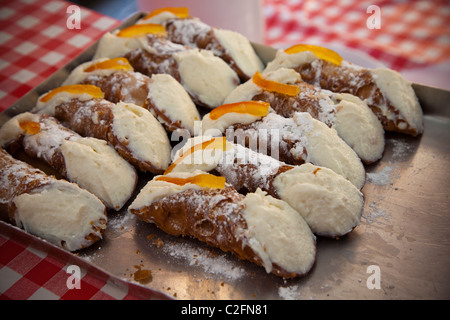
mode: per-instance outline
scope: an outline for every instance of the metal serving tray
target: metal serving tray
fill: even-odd
[[[4,222],[0,223],[0,232],[20,239],[25,238],[55,255],[69,255],[75,262],[106,273],[120,280],[149,290],[153,297],[162,298],[166,296],[178,299],[450,299],[450,162],[450,92],[414,83],[414,88],[423,108],[425,116],[425,133],[417,138],[394,133],[386,133],[386,147],[382,160],[367,167],[367,182],[362,190],[365,197],[365,205],[361,224],[351,233],[337,240],[317,238],[317,261],[310,273],[303,278],[290,280],[283,280],[248,262],[238,259],[190,238],[175,238],[164,233],[151,224],[142,222],[126,212],[127,205],[121,212],[110,212],[108,224],[103,240],[75,254],[68,253]],[[31,109],[35,104],[39,95],[60,85],[73,68],[93,57],[96,43],[63,68],[0,114],[0,127],[12,116]],[[253,45],[264,62],[271,60],[276,50],[259,44]],[[151,271],[151,277],[138,281],[135,273],[138,269]],[[144,13],[138,13],[127,20],[120,28],[134,24]],[[141,175],[137,191],[150,179],[152,175]]]

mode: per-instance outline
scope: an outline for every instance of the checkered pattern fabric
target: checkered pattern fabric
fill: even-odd
[[[346,0],[264,0],[266,24],[266,44],[281,48],[300,43],[336,44],[360,50],[379,60],[389,67],[398,70],[435,64],[450,59],[450,3],[446,0],[424,1],[364,0],[360,1]],[[121,22],[81,7],[80,29],[69,29],[66,24],[70,14],[67,10],[71,3],[60,0],[19,0],[0,3],[0,112],[10,106],[26,93],[74,58],[108,31],[118,26]],[[129,283],[113,281],[108,275],[98,270],[94,272],[82,269],[81,289],[68,289],[67,282],[69,275],[67,271],[68,263],[0,233],[0,299],[127,299],[148,298]],[[380,10],[380,29],[368,27],[368,19],[377,12],[367,10],[374,5]]]
[[[120,24],[120,21],[101,15],[80,6],[80,29],[69,29],[67,25],[68,19],[75,16],[73,11],[67,10],[71,3],[58,0],[19,0],[17,1],[2,1],[0,5],[0,111],[4,110],[29,91],[70,61],[100,38],[102,34]]]
[[[446,0],[427,1],[421,0],[402,1],[398,0],[364,0],[360,1],[344,0],[265,0],[265,11],[267,30],[265,42],[273,47],[286,47],[293,44],[302,43],[338,44],[342,46],[360,50],[379,60],[387,66],[399,71],[409,68],[424,66],[450,59],[450,2]],[[377,16],[380,23],[377,30],[375,23]]]
[[[160,298],[151,291],[110,276],[98,269],[94,271],[80,267],[79,287],[74,286],[74,274],[67,268],[72,265],[61,257],[57,257],[15,240],[0,233],[0,300],[31,300],[35,299],[44,300],[130,300]]]

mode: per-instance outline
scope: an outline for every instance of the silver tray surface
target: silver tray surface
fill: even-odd
[[[72,255],[74,260],[105,272],[118,279],[148,289],[162,299],[165,295],[178,299],[423,299],[450,299],[450,142],[450,92],[414,83],[414,88],[423,108],[425,117],[425,130],[422,136],[412,137],[395,133],[386,133],[386,147],[382,160],[366,167],[367,182],[363,189],[365,203],[361,224],[349,234],[339,239],[317,238],[317,261],[309,274],[299,279],[284,280],[267,273],[261,268],[190,238],[176,238],[166,234],[153,225],[142,222],[126,212],[127,205],[121,212],[108,212],[108,226],[103,240],[84,250]],[[97,44],[95,44],[0,114],[0,126],[14,115],[32,109],[40,95],[60,85],[74,67],[92,58]],[[260,44],[253,45],[264,62],[271,60],[276,50]],[[133,278],[136,269],[151,270],[152,277],[141,283]],[[31,235],[40,246],[56,254],[61,250]],[[14,234],[22,231],[2,221],[0,232]],[[122,24],[120,29],[132,24],[144,14],[139,12]],[[142,174],[136,193],[153,176]]]

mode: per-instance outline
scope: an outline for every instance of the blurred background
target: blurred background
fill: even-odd
[[[362,66],[371,68],[383,66],[396,70],[411,81],[450,90],[450,0],[243,0],[34,0],[0,1],[0,111],[6,109],[25,94],[37,86],[99,39],[104,33],[117,27],[128,18],[139,12],[147,12],[164,7],[188,7],[191,15],[214,27],[223,28],[239,32],[255,42],[282,49],[300,43],[320,45],[338,52],[344,59]],[[76,8],[81,22],[81,28],[71,28],[67,23],[77,15],[71,12],[71,8]]]
[[[386,66],[397,70],[410,80],[435,86],[450,89],[450,1],[446,0],[425,1],[420,0],[300,0],[179,0],[74,0],[75,3],[119,20],[123,20],[138,11],[148,12],[160,7],[175,6],[185,6],[189,8],[192,15],[215,27],[228,28],[242,33],[253,41],[267,44],[275,47],[284,48],[297,43],[308,43],[322,45],[338,51],[344,58],[367,67]]]

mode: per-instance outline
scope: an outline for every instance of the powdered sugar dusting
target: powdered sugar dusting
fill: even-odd
[[[378,221],[381,218],[385,220],[386,221],[390,221],[390,214],[383,210],[378,207],[378,203],[374,201],[374,202],[370,203],[368,207],[369,207],[367,211],[366,209],[363,215],[365,219],[368,224],[371,224]]]
[[[385,186],[390,184],[392,183],[392,179],[393,169],[391,166],[384,166],[380,171],[371,173],[367,172],[367,182],[373,183],[373,184]]]
[[[279,287],[278,292],[279,295],[282,299],[287,300],[296,300],[299,294],[298,292],[299,288],[298,285],[292,285],[294,286],[286,287]]]
[[[225,254],[217,255],[209,251],[186,242],[175,242],[173,243],[165,244],[162,248],[165,253],[174,258],[188,262],[190,266],[197,266],[202,268],[207,273],[224,277],[230,280],[237,280],[245,276],[246,274],[245,270],[239,267],[236,267],[234,263],[228,260]]]
[[[399,140],[392,140],[393,148],[393,160],[400,160],[402,159],[409,154],[413,147],[411,144],[405,141]]]

